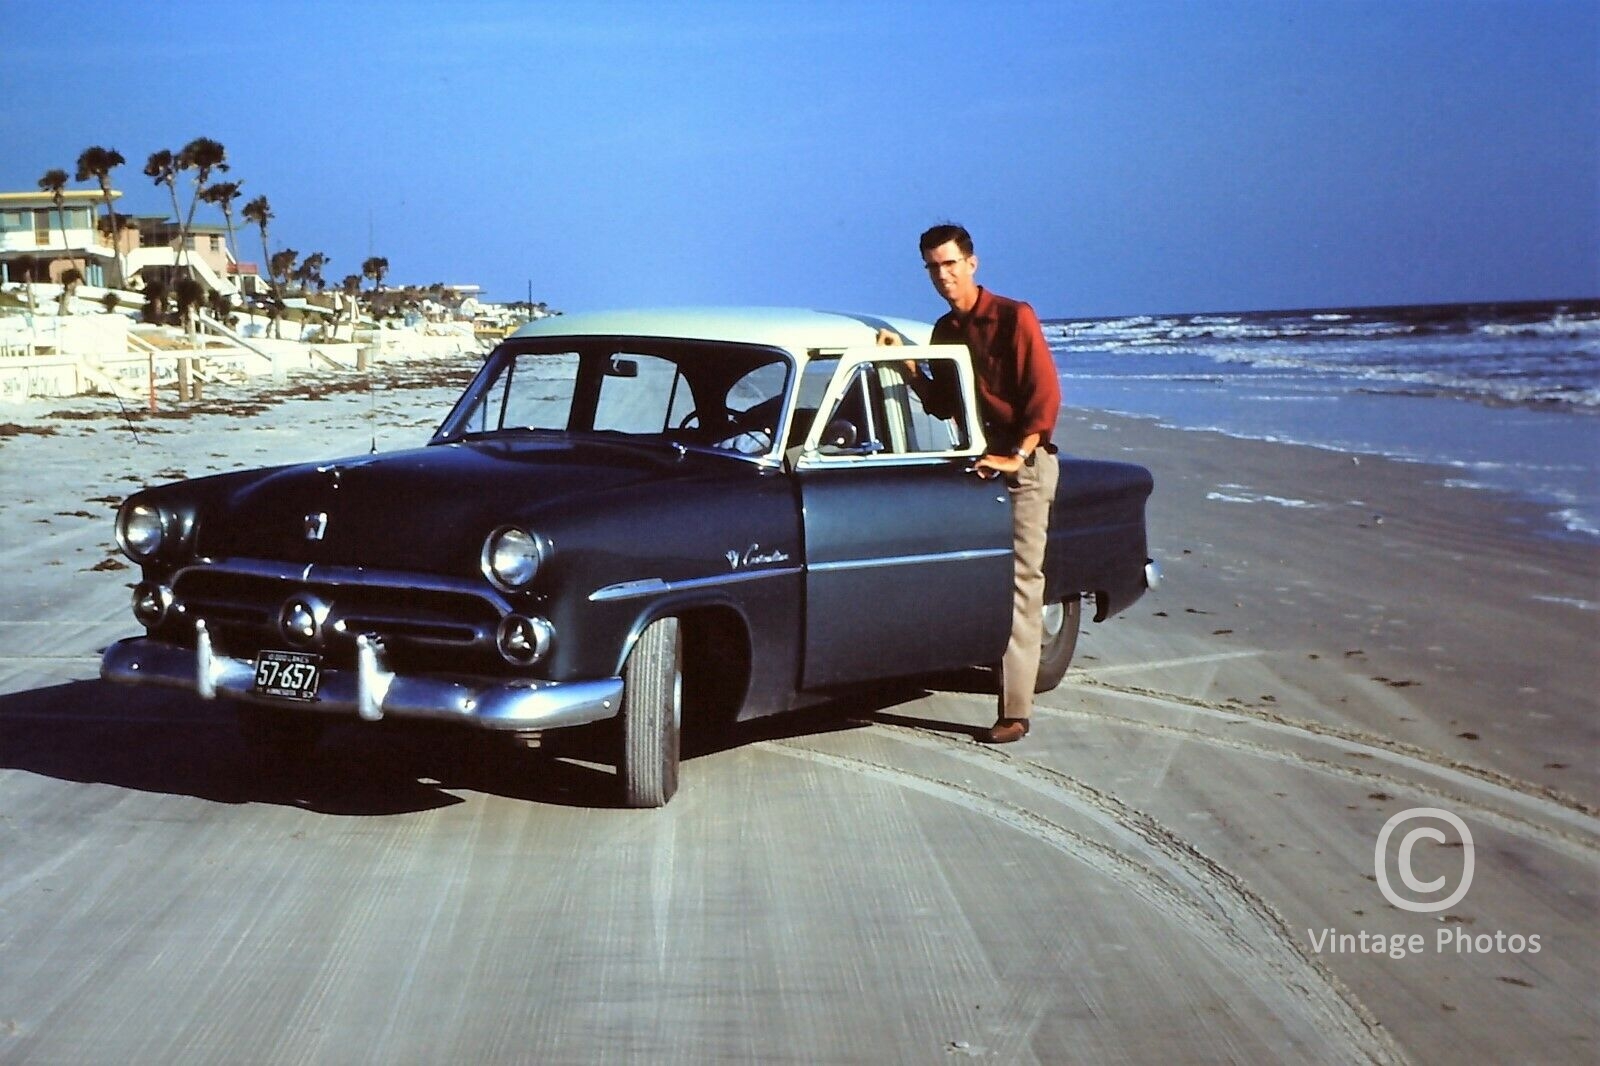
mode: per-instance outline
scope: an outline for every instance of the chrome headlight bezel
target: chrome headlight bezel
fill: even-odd
[[[156,504],[136,499],[129,499],[119,509],[115,530],[116,540],[122,552],[135,562],[144,563],[157,556],[168,541],[171,525],[170,515]]]
[[[163,584],[141,581],[134,588],[132,594],[132,611],[137,621],[148,629],[158,628],[167,618],[175,602],[172,590]]]
[[[480,558],[481,571],[493,586],[502,591],[514,592],[526,589],[534,580],[549,554],[549,544],[545,538],[518,526],[506,525],[497,528],[485,539]]]
[[[496,646],[504,660],[514,666],[525,667],[535,665],[546,657],[554,640],[554,627],[545,617],[537,616],[527,617],[512,613],[501,620],[496,632]]]

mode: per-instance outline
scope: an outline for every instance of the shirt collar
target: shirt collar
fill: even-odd
[[[978,295],[972,309],[964,314],[952,311],[950,316],[957,325],[964,327],[970,322],[975,321],[989,320],[994,318],[994,300],[983,286],[978,286]]]

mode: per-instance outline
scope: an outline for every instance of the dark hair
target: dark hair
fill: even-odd
[[[949,222],[933,226],[921,234],[919,248],[923,253],[937,248],[948,242],[955,241],[963,256],[972,256],[974,247],[971,236],[963,226]]]

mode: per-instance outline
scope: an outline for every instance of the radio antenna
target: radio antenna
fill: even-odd
[[[122,415],[134,439],[136,444],[143,444],[120,395],[113,388],[112,395],[118,404]]]

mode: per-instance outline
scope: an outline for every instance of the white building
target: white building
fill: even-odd
[[[35,263],[32,281],[57,283],[68,269],[78,268],[87,284],[99,286],[117,279],[117,252],[110,237],[99,228],[104,201],[101,191],[95,190],[63,190],[63,204],[59,212],[49,192],[0,192],[0,281],[21,281],[18,259],[30,259]],[[118,235],[127,250],[138,246],[137,229],[127,229]],[[112,190],[113,200],[122,196],[118,190]]]

